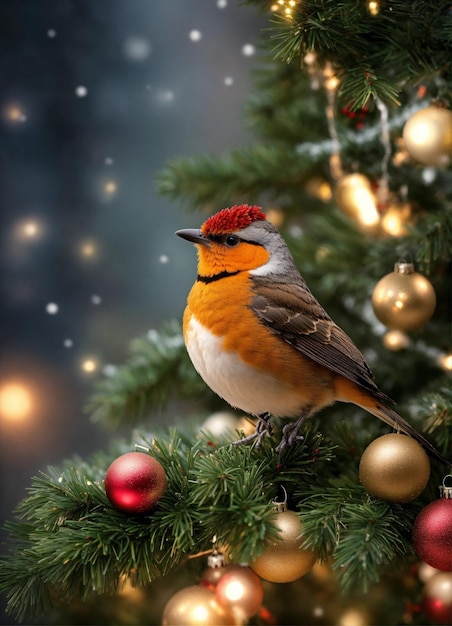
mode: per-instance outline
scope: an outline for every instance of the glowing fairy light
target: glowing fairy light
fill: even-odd
[[[280,12],[288,18],[292,18],[292,14],[295,7],[297,3],[296,0],[279,0],[271,6],[271,12]]]
[[[86,240],[81,242],[79,246],[79,252],[80,256],[84,259],[89,260],[96,258],[99,252],[97,243],[93,240]]]
[[[11,421],[21,421],[28,418],[33,408],[33,398],[31,392],[22,382],[5,382],[0,388],[0,415],[4,420]]]
[[[380,10],[379,2],[375,0],[370,0],[368,3],[368,10],[371,16],[377,16]]]
[[[200,31],[196,29],[195,29],[191,31],[190,30],[189,36],[190,40],[194,42],[197,42],[201,40],[202,39],[202,35]]]
[[[111,179],[106,181],[105,181],[102,186],[102,190],[105,197],[105,198],[109,199],[113,198],[116,194],[118,190],[118,185],[116,181]]]
[[[42,222],[37,219],[31,218],[27,218],[20,221],[14,226],[14,230],[16,238],[24,242],[26,241],[37,240],[42,237],[44,231],[44,227]]]
[[[255,46],[251,44],[244,44],[242,48],[242,54],[245,56],[249,57],[254,55],[255,53]]]
[[[51,302],[46,305],[46,312],[50,315],[55,315],[58,313],[59,309],[59,305],[53,302]]]
[[[148,58],[151,53],[152,48],[148,40],[142,37],[136,36],[130,36],[124,41],[123,50],[124,56],[131,61],[136,62],[142,62]]]
[[[88,93],[88,89],[85,86],[81,85],[76,87],[75,92],[76,96],[80,98],[86,97]]]
[[[439,357],[438,362],[439,366],[445,371],[448,372],[452,372],[452,353],[447,353],[449,354],[444,354]]]
[[[4,115],[7,121],[13,124],[22,123],[26,121],[27,117],[23,109],[20,105],[14,104],[10,104],[12,105],[7,106],[4,112]]]
[[[88,357],[84,359],[83,360],[81,364],[81,369],[83,372],[87,374],[91,374],[95,373],[98,369],[99,365],[97,361],[94,357]]]
[[[24,236],[28,238],[34,238],[38,235],[39,231],[39,225],[35,222],[31,221],[24,223],[22,230]]]

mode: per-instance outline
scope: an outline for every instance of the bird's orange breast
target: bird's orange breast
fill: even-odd
[[[281,380],[282,388],[297,389],[304,398],[314,393],[323,405],[331,403],[331,372],[306,357],[275,334],[260,321],[249,306],[254,294],[250,272],[241,272],[236,275],[207,283],[197,281],[190,292],[184,317],[184,334],[186,334],[190,320],[193,315],[199,323],[217,337],[221,338],[223,350],[236,353],[244,363]]]

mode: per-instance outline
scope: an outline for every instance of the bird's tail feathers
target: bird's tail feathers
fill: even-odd
[[[430,455],[451,468],[452,465],[452,461],[448,460],[422,435],[410,424],[395,411],[387,406],[376,403],[372,405],[361,405],[365,410],[371,413],[392,427],[410,436],[421,444]]]

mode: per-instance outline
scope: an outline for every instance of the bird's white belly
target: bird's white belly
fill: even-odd
[[[286,388],[273,376],[247,365],[235,352],[225,351],[222,345],[222,338],[215,335],[199,323],[193,315],[186,329],[185,339],[188,353],[196,370],[211,389],[231,405],[253,415],[260,415],[267,412],[277,416],[293,416],[298,414],[302,406],[300,394]]]

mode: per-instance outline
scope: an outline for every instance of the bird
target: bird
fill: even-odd
[[[188,295],[183,318],[183,332],[186,349],[194,367],[207,385],[231,406],[257,418],[255,432],[234,443],[253,442],[260,446],[263,438],[272,434],[271,417],[290,418],[282,430],[281,439],[276,449],[280,451],[303,439],[300,430],[307,419],[337,401],[355,404],[400,431],[416,439],[431,455],[446,464],[450,464],[431,443],[390,406],[395,403],[378,388],[371,370],[362,354],[347,334],[334,322],[312,293],[299,271],[284,239],[259,206],[240,204],[219,211],[204,221],[199,229],[184,229],[176,231],[176,235],[195,244],[198,254],[197,277]]]

